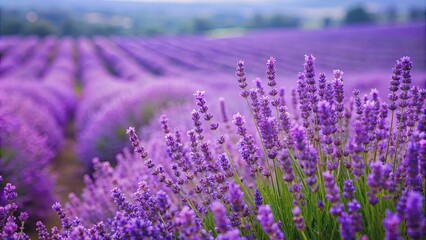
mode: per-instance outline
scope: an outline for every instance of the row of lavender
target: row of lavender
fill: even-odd
[[[76,105],[75,95],[73,89],[73,81],[75,69],[73,59],[73,48],[71,39],[65,39],[56,44],[57,39],[47,38],[40,46],[39,51],[35,51],[36,39],[23,39],[21,47],[17,49],[16,55],[2,59],[1,69],[3,73],[11,73],[1,80],[0,91],[1,151],[0,174],[9,181],[14,182],[20,195],[19,206],[23,207],[36,218],[42,218],[46,216],[46,210],[56,198],[53,192],[55,181],[48,169],[53,159],[64,146],[64,128]],[[55,58],[51,63],[50,54],[56,45]],[[30,52],[35,52],[34,57],[27,59]],[[23,62],[23,66],[17,65],[18,62]],[[0,198],[1,203],[6,199]]]
[[[305,57],[304,71],[298,75],[297,97],[292,102],[298,114],[290,114],[285,103],[279,94],[275,77],[275,60],[271,57],[267,62],[267,87],[258,82],[255,87],[249,89],[243,61],[238,62],[236,75],[241,91],[242,102],[246,102],[248,109],[247,120],[239,112],[233,116],[232,127],[223,102],[221,109],[221,119],[210,109],[204,91],[195,91],[195,102],[190,121],[175,118],[170,122],[164,114],[158,123],[148,127],[158,129],[149,140],[141,142],[133,127],[127,130],[135,154],[125,151],[117,156],[118,165],[114,170],[108,162],[94,161],[94,180],[86,178],[87,186],[80,199],[71,194],[65,211],[58,202],[53,207],[62,221],[62,231],[54,226],[51,235],[42,222],[37,223],[39,238],[92,239],[174,239],[178,237],[182,239],[285,239],[356,239],[358,235],[363,239],[400,239],[404,237],[421,240],[425,235],[426,221],[424,214],[424,193],[426,189],[426,113],[425,108],[426,90],[412,85],[412,64],[408,56],[397,61],[390,80],[390,92],[388,101],[381,99],[376,89],[362,98],[356,89],[347,101],[343,89],[343,72],[336,69],[330,81],[323,72],[316,78],[315,59],[312,55]],[[15,217],[9,215],[16,210],[9,202],[2,236],[19,239],[27,236],[17,227]],[[16,196],[13,186],[7,185],[4,191],[6,198],[12,202]],[[185,110],[186,106],[170,108],[167,112],[171,117]],[[24,212],[18,219],[24,224],[28,216]],[[189,127],[186,139],[181,132]]]

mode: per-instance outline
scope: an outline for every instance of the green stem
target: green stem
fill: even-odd
[[[402,125],[403,118],[404,114],[404,108],[401,108],[401,116],[400,121],[398,125],[398,131],[396,141],[396,146],[394,154],[393,163],[393,171],[397,170],[396,169],[396,162],[397,156],[399,145],[399,141]]]
[[[301,233],[303,240],[307,240],[307,238],[304,232],[301,232]]]
[[[390,146],[390,144],[392,136],[393,123],[394,119],[394,110],[392,110],[391,119],[389,132],[388,136],[387,149],[386,147],[385,159],[387,159]]]

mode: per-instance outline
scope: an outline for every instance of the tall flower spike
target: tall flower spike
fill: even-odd
[[[389,110],[393,111],[397,109],[397,105],[396,102],[398,99],[398,95],[395,93],[398,91],[400,83],[402,71],[402,65],[401,61],[397,60],[396,64],[393,69],[393,74],[391,77],[390,81],[390,85],[389,89],[391,93],[389,95],[389,99],[391,102],[391,104],[389,106]]]
[[[399,225],[401,221],[399,216],[395,212],[395,214],[390,211],[391,210],[386,210],[386,216],[384,220],[383,219],[383,223],[385,230],[385,240],[402,240],[402,237],[400,236]]]
[[[357,200],[355,199],[350,202],[347,203],[348,211],[349,214],[352,220],[352,222],[355,232],[361,232],[362,230],[362,223],[363,217],[362,219],[362,214],[357,211],[361,210],[361,206]]]
[[[226,209],[220,201],[214,201],[211,205],[210,209],[211,209],[212,214],[216,224],[216,230],[221,234],[225,233],[230,230],[232,229],[230,220],[229,220]]]
[[[300,206],[295,205],[295,206],[292,211],[293,215],[293,222],[294,222],[297,229],[302,232],[305,230],[305,224],[303,216],[301,215],[301,211],[299,207]]]
[[[233,182],[232,182],[229,187],[229,200],[232,207],[233,211],[237,213],[246,214],[246,212],[248,209],[247,205],[244,202],[244,194],[241,189],[241,188],[237,183]]]
[[[351,216],[345,212],[344,211],[338,219],[340,226],[340,233],[343,240],[354,240],[356,239],[356,235],[352,220]]]
[[[318,111],[319,123],[322,135],[321,138],[321,143],[323,143],[323,146],[324,152],[330,155],[334,152],[334,149],[332,145],[333,141],[333,134],[336,133],[337,129],[336,125],[337,121],[333,107],[327,101],[323,100],[319,102],[318,107]]]
[[[256,88],[256,89],[260,96],[264,96],[265,94],[265,92],[262,84],[262,80],[260,78],[256,78],[254,81]]]
[[[280,106],[278,107],[279,115],[279,123],[280,127],[286,134],[286,138],[284,141],[284,147],[290,148],[291,149],[292,148],[294,143],[293,140],[291,133],[292,123],[290,117],[290,113],[288,112],[288,108],[285,106]]]
[[[412,63],[409,57],[402,57],[400,61],[401,61],[402,69],[402,85],[400,88],[402,92],[400,93],[399,98],[401,101],[400,100],[399,105],[402,109],[403,108],[407,107],[409,103],[408,101],[411,97],[409,91],[411,87],[410,84],[412,83],[411,76]]]
[[[69,218],[66,214],[61,205],[59,202],[56,202],[52,207],[52,209],[56,212],[60,219],[62,224],[62,228],[66,231],[68,231],[72,230],[72,226],[71,222]]]
[[[407,232],[408,236],[412,239],[422,239],[425,235],[425,231],[424,233],[425,228],[426,220],[423,214],[423,204],[424,198],[420,192],[410,191],[408,195],[405,211],[406,218],[407,222]]]
[[[250,89],[250,97],[252,108],[253,113],[253,117],[256,121],[257,122],[261,121],[262,118],[260,110],[261,110],[260,106],[261,108],[260,102],[258,98],[258,90],[256,89]]]
[[[360,91],[357,89],[356,88],[353,92],[354,98],[355,108],[357,116],[357,118],[355,119],[359,120],[361,119],[363,112],[363,104],[360,95]]]
[[[140,143],[140,141],[135,131],[135,129],[134,127],[130,127],[126,130],[126,134],[130,135],[129,136],[129,138],[134,148],[134,151],[138,153],[140,157],[144,162],[144,163],[148,168],[152,168],[156,165],[154,165],[152,159],[148,158],[148,153],[145,149]]]
[[[317,107],[318,97],[316,96],[317,86],[316,88],[315,73],[315,65],[314,67],[315,57],[312,55],[305,55],[304,71],[304,75],[307,86],[307,89],[306,87],[308,97],[310,104],[312,106],[312,110],[314,113],[317,111]]]
[[[426,139],[421,139],[419,143],[419,155],[418,153],[420,167],[421,175],[423,179],[426,179]]]
[[[418,156],[419,148],[418,144],[415,140],[411,140],[413,141],[408,142],[406,147],[407,151],[405,161],[406,169],[406,187],[413,190],[420,190],[421,188],[421,181],[419,173],[419,160]]]
[[[194,108],[191,113],[194,129],[194,130],[198,135],[197,137],[199,141],[204,139],[204,136],[202,134],[204,130],[203,129],[202,124],[200,119],[201,119],[200,113],[196,110]]]
[[[246,80],[247,80],[245,75],[244,66],[244,61],[240,60],[241,61],[238,61],[236,69],[236,74],[239,85],[239,87],[243,90],[241,94],[240,94],[242,97],[247,98],[249,95],[249,93],[246,89],[247,85]]]
[[[278,224],[274,222],[274,217],[270,208],[269,205],[263,205],[259,207],[257,218],[258,219],[260,224],[265,232],[271,239],[282,240],[284,239],[284,235],[280,229],[279,230]]]
[[[160,123],[162,127],[164,133],[166,134],[170,133],[170,129],[168,125],[168,117],[167,119],[166,115],[163,114],[160,118]]]
[[[344,209],[342,204],[340,204],[340,191],[337,185],[336,184],[334,177],[331,173],[327,171],[328,172],[323,172],[324,183],[326,190],[326,196],[327,200],[331,202],[333,206],[330,210],[331,215],[340,216],[342,212]]]
[[[343,71],[339,70],[333,70],[334,78],[332,85],[333,84],[335,96],[336,105],[335,109],[337,114],[337,118],[339,119],[343,118],[344,105],[343,104],[344,97],[343,80]]]
[[[327,81],[326,76],[324,73],[320,73],[319,75],[318,86],[318,90],[319,100],[325,100],[324,96],[325,92],[326,84]]]
[[[298,77],[297,86],[298,99],[300,104],[299,109],[300,107],[301,112],[301,116],[303,120],[303,127],[308,128],[310,124],[309,119],[309,117],[311,113],[310,101],[309,97],[307,84],[304,76],[303,73],[299,73]]]
[[[283,177],[284,181],[288,183],[291,183],[294,179],[295,178],[291,160],[289,156],[288,151],[285,149],[283,149],[282,153],[279,158],[281,166],[284,172]]]
[[[188,239],[200,239],[199,234],[200,236],[200,228],[201,228],[198,222],[197,221],[194,211],[187,206],[184,206],[180,212],[179,212],[175,218],[175,222],[179,229],[183,237],[187,238]]]
[[[254,138],[249,134],[247,132],[247,128],[244,126],[245,122],[244,117],[240,114],[238,113],[233,116],[233,122],[237,128],[237,134],[241,136],[239,143],[238,142],[239,151],[241,155],[247,164],[249,165],[251,172],[257,172],[259,171],[259,167],[258,163],[259,157],[257,153],[258,148],[256,147]]]
[[[344,191],[343,195],[346,199],[351,200],[355,199],[354,198],[355,192],[356,190],[354,185],[353,184],[352,180],[348,179],[350,180],[345,180],[344,185]]]
[[[256,189],[254,195],[255,204],[257,209],[263,204],[263,198],[259,190],[260,189]]]
[[[271,57],[267,60],[266,66],[267,64],[267,70],[266,72],[268,80],[268,84],[271,88],[270,92],[269,90],[269,95],[273,97],[275,97],[278,93],[277,89],[275,88],[276,84],[275,75],[276,72],[275,67],[275,58]],[[279,103],[279,98],[278,101],[273,102],[272,104],[276,107]]]

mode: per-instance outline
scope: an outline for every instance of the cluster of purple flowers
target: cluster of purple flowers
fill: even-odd
[[[247,106],[249,115],[235,114],[232,121],[234,126],[229,126],[223,99],[221,105],[222,122],[207,101],[208,92],[196,91],[194,95],[195,108],[182,123],[171,121],[164,115],[149,128],[157,127],[158,131],[149,138],[144,137],[144,128],[139,132],[130,126],[126,132],[133,148],[133,154],[127,150],[116,156],[117,167],[112,168],[109,162],[93,161],[93,176],[85,178],[86,186],[80,199],[72,194],[64,209],[58,202],[52,207],[61,220],[62,230],[54,227],[50,234],[41,222],[37,224],[39,238],[86,239],[257,239],[265,238],[276,239],[356,239],[358,235],[365,239],[398,239],[405,237],[420,239],[425,236],[426,221],[424,216],[426,117],[425,104],[426,90],[411,86],[411,61],[407,56],[397,62],[391,81],[391,104],[383,103],[376,90],[362,97],[360,91],[355,91],[351,100],[343,91],[343,71],[335,70],[331,81],[327,80],[325,73],[320,73],[317,82],[315,68],[315,58],[311,55],[305,57],[304,72],[299,74],[297,89],[293,91],[292,108],[301,114],[291,113],[277,87],[275,59],[270,57],[267,62],[268,91],[258,79],[254,88],[249,88],[243,60],[237,63],[236,74],[242,99]],[[16,226],[17,219],[10,217],[2,227],[2,235],[17,239],[21,234]],[[10,198],[12,189],[9,184],[4,194],[6,200]],[[166,110],[172,114],[179,114],[184,107]],[[24,223],[25,215],[19,220]]]

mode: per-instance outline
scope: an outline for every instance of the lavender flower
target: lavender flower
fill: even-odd
[[[319,75],[318,84],[318,90],[319,100],[322,101],[320,100],[325,100],[324,94],[325,96],[325,90],[327,81],[326,76],[324,73],[320,73]]]
[[[360,95],[360,91],[357,89],[356,88],[353,92],[354,98],[355,107],[357,116],[357,120],[360,120],[364,110],[363,109],[363,104]]]
[[[350,202],[347,203],[348,211],[349,214],[352,220],[352,222],[354,229],[355,232],[361,232],[362,230],[362,222],[363,218],[361,213],[357,212],[360,210],[361,210],[361,206],[358,201],[354,199]]]
[[[324,150],[327,154],[331,155],[332,154],[334,150],[331,146],[333,142],[333,134],[336,133],[337,129],[336,125],[337,121],[336,117],[335,116],[335,112],[331,105],[326,101],[325,102],[324,100],[319,102],[318,107],[318,112],[319,122],[321,130],[322,135],[321,137],[321,141],[324,145]]]
[[[254,81],[256,88],[257,93],[262,97],[266,96],[265,95],[265,91],[262,84],[262,80],[260,78],[256,78]]]
[[[395,214],[388,210],[386,210],[386,216],[384,220],[383,219],[383,223],[385,230],[385,240],[400,240],[402,239],[400,235],[399,226],[399,225],[401,221],[399,216],[397,215],[399,214]]]
[[[266,72],[268,80],[268,84],[271,88],[270,92],[269,90],[269,95],[273,97],[274,97],[278,94],[278,90],[275,88],[276,84],[275,77],[276,70],[275,69],[275,59],[272,57],[270,57],[267,61],[267,70]],[[278,106],[278,105],[280,101],[279,99],[275,99],[272,103],[273,106]]]
[[[426,179],[426,139],[421,139],[419,143],[419,151],[418,153],[419,163],[421,171],[421,175],[423,179]]]
[[[277,156],[278,152],[278,151],[281,147],[279,143],[278,136],[277,121],[275,117],[265,117],[265,119],[259,123],[259,127],[263,142],[268,155],[268,159],[273,159]]]
[[[244,117],[240,114],[238,113],[233,116],[233,122],[237,127],[237,134],[241,136],[241,138],[239,142],[239,151],[243,158],[249,166],[251,171],[255,172],[259,171],[258,160],[259,158],[257,152],[257,147],[255,146],[254,139],[251,135],[247,134],[247,130],[245,126],[244,127],[245,122]]]
[[[401,220],[406,219],[406,217],[405,210],[407,206],[407,202],[408,196],[410,192],[408,189],[405,189],[402,193],[402,194],[397,204],[396,209],[396,210],[398,214],[401,219]]]
[[[65,231],[68,231],[72,229],[72,227],[71,222],[69,218],[66,214],[61,205],[58,201],[57,203],[56,202],[52,207],[52,209],[56,212],[60,219],[62,223],[62,226]]]
[[[160,122],[164,133],[166,134],[170,133],[170,129],[168,125],[168,120],[170,120],[166,117],[167,116],[163,114],[162,116],[161,114]]]
[[[199,239],[201,228],[200,224],[199,223],[196,218],[196,216],[193,210],[186,206],[184,206],[180,212],[176,215],[175,222],[179,229],[181,233],[181,239]]]
[[[398,100],[398,95],[395,93],[398,91],[400,83],[402,72],[402,64],[400,60],[397,60],[395,67],[393,69],[393,74],[391,77],[390,84],[390,88],[388,89],[392,92],[389,95],[389,101],[390,99],[392,103],[389,106],[389,110],[393,111],[397,109],[396,101]]]
[[[407,222],[407,233],[410,238],[415,239],[422,239],[425,235],[425,231],[424,233],[425,228],[426,220],[423,214],[423,204],[424,198],[419,192],[410,191],[408,195],[405,211],[405,214]]]
[[[400,93],[399,98],[401,101],[400,100],[399,105],[402,109],[403,108],[407,107],[409,104],[408,100],[411,98],[409,91],[411,87],[410,85],[412,81],[411,79],[411,75],[412,63],[409,57],[402,57],[400,60],[402,67],[402,85],[400,88],[402,92]]]
[[[345,212],[344,211],[338,219],[340,226],[340,233],[343,240],[355,240],[356,238],[355,230],[353,224],[352,219],[349,214],[348,214]]]
[[[4,188],[3,193],[6,200],[11,201],[15,199],[16,199],[17,195],[16,190],[15,192],[16,188],[14,185],[13,185],[9,183],[8,182]]]
[[[244,68],[244,61],[240,60],[239,62],[238,60],[236,71],[236,76],[238,77],[239,87],[243,90],[241,94],[242,97],[246,98],[249,96],[249,92],[246,89],[247,86],[245,73]]]
[[[46,240],[50,239],[48,231],[45,225],[40,221],[39,220],[36,224],[36,228],[38,235],[38,239],[41,240]]]
[[[293,221],[295,224],[297,229],[302,232],[305,230],[305,223],[303,217],[302,215],[301,217],[301,211],[299,207],[299,206],[296,205],[293,209],[292,211],[293,215]]]
[[[315,66],[314,68],[315,57],[312,55],[305,55],[304,72],[304,76],[306,81],[308,94],[309,94],[309,100],[311,103],[314,109],[315,109],[317,100],[318,101],[315,94],[317,89],[316,90],[315,81]]]
[[[288,152],[285,148],[279,158],[281,164],[281,168],[285,171],[284,172],[283,178],[285,182],[290,183],[295,179],[293,178],[295,178],[293,169],[292,162],[288,154]]]
[[[419,147],[416,141],[410,141],[407,145],[407,152],[405,160],[406,168],[407,168],[406,185],[408,189],[419,190],[421,189],[421,180],[419,174],[419,166],[418,157]]]
[[[348,200],[352,200],[354,199],[354,195],[356,190],[354,185],[353,184],[352,180],[348,179],[350,180],[345,180],[344,185],[344,189],[343,196]]]
[[[260,102],[258,98],[258,90],[252,89],[250,89],[250,93],[251,105],[253,113],[253,118],[254,118],[256,122],[260,122],[262,120],[261,111],[260,113],[261,107]]]
[[[263,205],[259,207],[257,218],[258,219],[260,224],[265,232],[271,239],[275,239],[279,240],[280,239],[284,239],[284,235],[280,229],[279,229],[277,224],[274,221],[274,217],[270,208],[269,205]]]
[[[233,182],[229,185],[229,191],[228,189],[229,195],[229,201],[234,212],[242,216],[246,216],[248,213],[248,208],[243,199],[244,195],[244,194],[241,189],[241,188],[237,183]]]
[[[388,164],[384,164],[380,162],[376,162],[371,164],[371,174],[368,175],[368,178],[367,183],[371,191],[368,194],[369,198],[369,202],[373,205],[377,204],[379,200],[377,197],[377,193],[378,193],[382,190],[388,190],[390,186],[390,180],[391,166]]]
[[[344,94],[343,83],[343,79],[342,74],[343,76],[343,71],[339,70],[334,70],[333,72],[334,78],[333,82],[332,82],[334,90],[334,95],[336,103],[336,106],[337,118],[340,119],[343,117],[344,105],[343,106]]]
[[[330,210],[330,213],[336,216],[340,216],[342,212],[343,208],[343,206],[340,202],[340,191],[335,182],[334,176],[327,171],[328,172],[323,172],[324,184],[327,192],[326,196],[327,200],[331,202],[333,206]],[[342,220],[346,221],[348,219],[344,218]]]
[[[305,76],[301,73],[299,73],[297,85],[297,89],[298,97],[300,104],[301,116],[303,120],[303,127],[308,128],[310,124],[309,122],[309,118],[312,110],[310,106],[308,90],[307,84],[305,78]]]
[[[225,233],[231,230],[232,229],[230,220],[229,219],[227,215],[227,211],[226,209],[220,201],[214,201],[211,205],[210,209],[211,209],[212,214],[216,224],[216,230],[221,234]]]
[[[263,198],[259,190],[260,189],[256,189],[254,195],[254,199],[256,208],[258,209],[260,205],[261,206],[263,203]]]
[[[232,230],[225,232],[227,233],[219,234],[216,239],[217,240],[242,240],[246,238],[240,237],[240,231],[238,229],[234,229]]]
[[[279,115],[279,124],[281,128],[286,134],[286,138],[284,144],[287,148],[292,148],[294,143],[293,140],[293,138],[290,131],[291,131],[292,125],[290,118],[290,113],[288,112],[288,108],[284,106],[280,106],[278,107]]]

